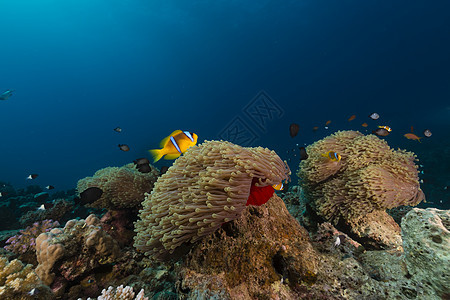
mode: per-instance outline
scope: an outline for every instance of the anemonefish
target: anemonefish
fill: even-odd
[[[337,153],[332,151],[328,151],[328,152],[321,154],[321,156],[328,158],[332,161],[336,161],[337,162],[341,160],[341,155]]]
[[[378,126],[378,128],[384,129],[388,131],[389,132],[393,131],[392,130],[389,126]]]
[[[155,149],[149,150],[155,162],[159,161],[163,157],[167,160],[176,159],[190,147],[196,145],[198,137],[195,133],[193,133],[186,131],[176,130],[160,142],[161,149]]]
[[[284,186],[282,182],[279,183],[271,186],[276,190],[279,191],[282,191],[284,187]]]

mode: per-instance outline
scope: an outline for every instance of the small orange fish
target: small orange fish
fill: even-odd
[[[393,131],[392,130],[389,126],[378,126],[378,128],[384,129],[388,131],[389,132]]]
[[[416,140],[420,142],[420,139],[423,137],[419,137],[413,133],[408,133],[404,135],[407,139]]]
[[[155,163],[159,160],[164,156],[164,159],[169,160],[176,159],[190,147],[196,145],[198,137],[197,134],[186,131],[176,130],[169,135],[160,142],[161,149],[153,149],[149,151],[153,158]]]
[[[274,185],[271,186],[276,190],[279,191],[282,191],[284,188],[284,186],[282,182]]]
[[[320,128],[316,126],[314,127],[313,128],[313,132],[315,132]]]
[[[352,115],[348,120],[349,121],[351,121],[355,119],[356,117],[356,115]]]
[[[331,120],[328,120],[325,124],[325,125],[329,125],[331,122]]]
[[[368,127],[368,124],[366,123],[362,123],[361,126],[364,127]]]

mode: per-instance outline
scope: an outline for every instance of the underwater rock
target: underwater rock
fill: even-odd
[[[414,208],[402,219],[402,234],[407,268],[413,279],[424,284],[432,287],[441,298],[450,297],[450,211],[432,208],[422,209]]]
[[[284,299],[299,299],[294,289],[302,283],[313,284],[316,279],[316,274],[318,262],[316,253],[312,248],[307,231],[290,215],[281,199],[275,195],[267,203],[259,207],[248,207],[239,219],[223,224],[221,228],[211,236],[206,238],[193,248],[185,259],[185,265],[181,267],[180,273],[182,278],[178,290],[182,299],[190,299],[201,296],[210,297],[220,297],[217,299],[245,299],[245,295],[250,299],[266,299],[277,297]]]
[[[303,192],[300,186],[293,186],[283,194],[279,195],[283,200],[290,214],[296,218],[297,220],[301,220],[303,212],[304,212],[305,208],[305,203],[304,199]]]
[[[133,222],[137,220],[137,210],[124,209],[122,210],[110,210],[101,218],[102,228],[109,234],[118,242],[120,247],[131,245],[133,244],[134,230]]]
[[[264,206],[248,208],[241,218],[225,224],[212,236],[196,244],[185,258],[183,264],[175,268],[180,279],[177,285],[179,299],[201,298],[232,299],[422,299],[437,300],[441,299],[433,288],[426,283],[436,277],[440,280],[446,280],[446,275],[434,273],[432,262],[420,269],[423,276],[414,276],[408,271],[410,262],[405,257],[402,246],[392,250],[379,250],[367,251],[349,236],[333,227],[331,223],[321,223],[311,241],[307,233],[288,213],[285,206],[275,195]],[[448,261],[441,261],[440,271],[448,268]],[[449,282],[441,282],[440,287]]]
[[[22,226],[29,226],[36,222],[42,221],[46,219],[49,219],[62,221],[64,217],[72,211],[73,207],[73,203],[64,199],[58,199],[53,202],[53,207],[43,210],[36,210],[36,209],[29,211],[20,217],[19,221]]]
[[[361,219],[353,223],[346,231],[352,236],[356,236],[359,242],[363,244],[366,249],[397,249],[402,247],[401,231],[400,226],[395,222],[393,218],[384,211],[374,211],[367,214],[364,219]]]
[[[56,228],[47,233],[40,234],[36,240],[36,253],[39,264],[36,271],[39,276],[47,285],[51,285],[53,291],[58,295],[63,295],[67,283],[82,279],[84,275],[93,273],[98,270],[115,262],[120,257],[120,250],[116,241],[102,229],[100,221],[95,215],[91,215],[85,220],[72,220],[67,222],[64,229]]]

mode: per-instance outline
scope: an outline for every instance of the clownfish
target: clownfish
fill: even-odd
[[[337,153],[332,151],[328,151],[328,152],[321,154],[321,156],[328,158],[332,161],[336,161],[337,162],[341,160],[341,155]]]
[[[284,188],[284,186],[282,182],[279,183],[271,186],[276,190],[279,191],[282,191]]]
[[[384,129],[388,131],[389,132],[393,131],[392,130],[389,126],[378,126],[378,128]]]
[[[198,137],[195,133],[191,133],[187,131],[176,130],[169,135],[160,142],[160,147],[163,149],[153,149],[149,151],[152,156],[154,160],[153,162],[158,162],[164,155],[164,159],[169,160],[176,159],[190,147],[196,145]]]

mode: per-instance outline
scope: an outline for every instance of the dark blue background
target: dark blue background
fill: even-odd
[[[175,129],[189,130],[199,135],[199,140],[219,138],[221,132],[238,116],[257,137],[252,144],[273,148],[285,159],[291,157],[285,152],[299,144],[310,143],[340,129],[366,130],[359,125],[369,121],[368,130],[379,124],[392,126],[393,132],[387,139],[391,146],[414,150],[420,156],[430,155],[450,167],[448,158],[438,156],[449,151],[450,109],[450,1],[162,1],[158,4],[137,0],[124,1],[114,0],[41,1],[1,0],[0,5],[0,90],[13,89],[17,92],[7,101],[0,101],[0,179],[20,187],[32,183],[24,178],[33,172],[40,175],[33,183],[42,185],[53,184],[59,189],[73,188],[78,180],[106,166],[120,166],[139,157],[148,156],[147,150],[158,147],[159,141]],[[242,111],[262,89],[282,111],[281,115],[269,117],[261,129]],[[426,127],[435,135],[421,144],[404,138],[412,125],[419,136]],[[300,124],[300,134],[293,140],[289,135],[288,128],[291,121]],[[374,110],[382,116],[377,124],[366,117]],[[117,148],[118,143],[128,144],[132,150],[124,153]],[[439,184],[448,184],[448,173],[433,175],[445,177]],[[296,173],[298,161],[292,160],[291,169]],[[354,113],[358,116],[352,123],[346,120]],[[122,133],[113,132],[116,125],[124,128]],[[326,120],[332,120],[328,130],[324,129]],[[312,133],[312,126],[320,126],[319,132]]]

